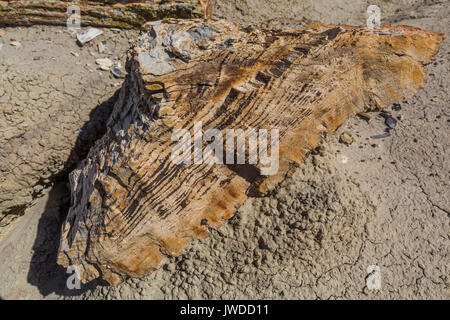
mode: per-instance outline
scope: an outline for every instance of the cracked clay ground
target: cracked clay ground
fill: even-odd
[[[94,283],[79,290],[66,290],[66,272],[55,265],[60,225],[69,203],[69,195],[64,177],[51,187],[44,183],[81,157],[90,137],[101,134],[110,99],[121,84],[101,72],[82,71],[82,67],[95,60],[87,47],[77,59],[69,52],[77,49],[71,37],[55,27],[7,28],[6,45],[0,53],[0,93],[2,150],[13,170],[29,170],[28,181],[18,181],[15,207],[33,199],[34,205],[25,211],[25,216],[6,227],[0,240],[0,294],[1,298],[95,299],[353,299],[450,299],[450,162],[449,158],[450,142],[450,40],[450,5],[444,1],[418,1],[404,1],[404,7],[396,7],[389,1],[380,1],[387,22],[406,24],[446,33],[447,37],[435,62],[428,66],[429,78],[426,88],[412,98],[388,109],[398,122],[390,137],[379,139],[370,138],[384,132],[386,125],[379,113],[372,113],[370,121],[354,117],[324,142],[284,187],[268,197],[250,199],[226,225],[211,232],[210,239],[194,242],[181,257],[174,258],[160,270],[143,279],[130,279],[116,288]],[[256,1],[218,1],[217,15],[244,22],[259,21],[280,16],[294,18],[306,17],[332,23],[364,23],[356,12],[364,11],[368,1],[336,1],[336,10],[328,11],[325,1],[266,1],[258,6]],[[117,57],[126,51],[131,34],[107,32],[105,36]],[[380,267],[381,285],[380,290],[369,290],[367,268],[373,265]],[[357,139],[349,146],[339,143],[339,137],[346,130]],[[28,143],[15,155],[5,151],[14,142],[10,139],[18,139],[14,143]],[[48,129],[48,119],[64,128],[67,136],[57,134],[63,129]],[[53,163],[48,172],[42,172],[38,164],[44,160]],[[10,37],[21,41],[24,47],[17,49],[9,46]],[[38,141],[51,141],[53,148],[44,148]],[[36,159],[20,167],[18,159]],[[73,135],[81,129],[88,133]],[[45,107],[39,102],[48,101]]]

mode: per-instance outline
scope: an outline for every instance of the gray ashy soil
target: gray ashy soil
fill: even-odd
[[[333,299],[339,298],[376,299],[449,299],[450,189],[450,114],[449,110],[450,96],[450,46],[447,38],[435,62],[429,66],[430,77],[426,88],[414,97],[389,110],[398,122],[390,137],[379,139],[370,138],[385,131],[384,118],[375,112],[368,121],[355,117],[325,141],[284,187],[269,197],[250,199],[227,224],[218,230],[212,230],[210,239],[194,242],[182,256],[173,259],[160,270],[143,279],[131,279],[115,288],[93,283],[78,290],[68,290],[66,286],[67,273],[55,264],[60,225],[70,203],[65,179],[50,179],[75,162],[70,156],[81,157],[91,142],[85,138],[77,148],[78,135],[70,132],[96,124],[90,133],[100,134],[111,103],[105,104],[121,83],[104,72],[82,72],[87,63],[94,65],[95,44],[79,50],[71,37],[60,28],[33,27],[29,28],[6,28],[5,44],[0,51],[0,79],[5,85],[0,86],[0,114],[10,105],[14,122],[0,122],[0,138],[3,145],[8,142],[3,131],[18,130],[18,135],[27,134],[23,158],[33,162],[51,161],[53,154],[63,162],[55,165],[48,184],[59,181],[49,188],[42,187],[40,172],[25,177],[39,176],[36,193],[27,194],[34,203],[21,218],[5,225],[0,244],[0,296],[7,299],[42,298],[108,299],[253,298],[297,299],[306,298]],[[272,18],[309,18],[331,23],[363,24],[368,1],[289,1],[217,0],[216,15],[245,23],[259,23]],[[449,34],[450,6],[447,1],[405,1],[374,1],[382,6],[384,21],[412,25]],[[108,30],[102,39],[114,44],[114,56],[125,52],[129,41],[123,32],[112,39],[113,32]],[[367,268],[376,264],[381,270],[381,290],[369,290]],[[349,146],[339,143],[339,137],[346,130],[357,139]],[[43,87],[36,100],[24,93]],[[22,42],[22,49],[9,46],[11,37]],[[45,141],[47,148],[37,149],[39,142]],[[35,123],[48,123],[48,131]],[[46,133],[43,138],[28,132]],[[67,137],[59,139],[58,132],[65,132]],[[58,131],[49,124],[64,126]],[[81,57],[69,54],[77,49]],[[93,109],[97,116],[88,118]]]

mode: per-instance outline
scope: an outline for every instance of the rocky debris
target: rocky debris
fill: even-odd
[[[391,129],[395,128],[397,124],[397,120],[391,116],[387,116],[385,119],[385,123],[388,127],[389,128]]]
[[[117,67],[113,67],[111,70],[111,74],[112,73],[114,77],[119,78],[125,78],[126,76],[126,74],[118,68]]]
[[[27,26],[35,24],[66,25],[70,15],[66,14],[69,7],[75,5],[79,6],[83,26],[109,27],[126,28],[126,29],[140,27],[147,22],[169,18],[177,18],[186,19],[203,17],[207,13],[211,11],[211,1],[197,0],[169,0],[162,3],[158,0],[135,1],[131,0],[121,1],[95,0],[86,1],[82,0],[75,1],[55,0],[36,0],[32,1],[24,0],[4,0],[0,2],[0,24],[13,25],[23,25]]]
[[[85,282],[101,277],[114,286],[128,277],[143,277],[167,262],[167,257],[179,255],[192,239],[207,236],[209,228],[217,227],[230,218],[251,192],[268,193],[295,170],[326,133],[332,132],[349,117],[358,113],[384,108],[399,100],[411,96],[424,86],[426,75],[425,65],[434,59],[444,35],[410,27],[385,25],[379,30],[345,26],[318,26],[314,28],[273,30],[239,26],[223,20],[208,22],[198,20],[186,21],[169,20],[147,24],[149,28],[129,54],[128,71],[130,75],[123,87],[108,124],[107,132],[71,176],[72,206],[63,227],[58,263],[66,267],[73,265],[79,267],[81,280]],[[270,176],[264,175],[262,165],[249,165],[244,167],[215,164],[178,165],[169,159],[175,144],[171,135],[178,129],[192,129],[197,121],[202,121],[204,130],[217,128],[222,132],[227,129],[278,129],[280,138],[278,172]]]
[[[106,49],[106,41],[102,41],[100,42],[99,42],[97,47],[98,49],[99,54],[101,54],[105,53]]]
[[[91,41],[100,35],[104,32],[100,30],[95,28],[89,28],[89,29],[77,35],[77,41],[80,46],[82,46],[87,43]]]
[[[17,47],[15,48],[19,48],[23,45],[18,41],[11,41],[10,44],[12,46]]]
[[[381,139],[386,138],[391,136],[390,132],[385,132],[385,133],[378,135],[373,136],[370,138],[375,139]]]
[[[397,120],[392,116],[390,112],[384,110],[379,114],[385,119],[385,123],[388,128],[388,130],[393,129],[395,128],[397,124]]]
[[[113,67],[111,68],[111,72],[115,78],[121,79],[126,77],[126,73],[122,70],[122,66],[120,62],[116,61],[113,63]]]
[[[106,58],[100,58],[95,60],[96,64],[99,65],[100,69],[104,71],[108,71],[113,67],[113,63],[110,59]]]
[[[344,131],[340,136],[340,137],[339,141],[344,144],[349,145],[350,145],[354,142],[356,142],[356,138],[349,132],[348,131]]]
[[[392,107],[392,110],[395,111],[400,111],[402,109],[400,104],[398,103],[394,103]]]

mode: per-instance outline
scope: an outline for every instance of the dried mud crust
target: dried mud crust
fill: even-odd
[[[108,73],[96,70],[95,58],[103,55],[97,54],[97,40],[81,49],[75,43],[75,39],[61,28],[36,27],[32,28],[6,28],[4,37],[0,38],[5,43],[0,51],[0,192],[0,231],[19,215],[37,198],[41,195],[44,188],[67,174],[85,155],[94,142],[104,134],[105,126],[115,100],[115,92],[121,87],[121,81],[111,78]],[[107,41],[108,50],[117,55],[124,54],[130,45],[124,33],[116,33],[109,31],[100,38]],[[10,46],[11,39],[21,42],[21,47]],[[127,31],[130,35],[136,32]],[[36,37],[41,39],[35,42]]]
[[[444,43],[435,63],[429,66],[430,77],[426,88],[413,98],[401,103],[401,111],[391,111],[394,116],[402,118],[390,137],[382,140],[374,140],[369,137],[385,132],[384,119],[374,114],[368,123],[361,119],[351,120],[323,145],[324,149],[297,172],[291,185],[281,189],[271,197],[251,199],[226,226],[213,233],[208,240],[195,242],[181,257],[172,259],[164,268],[146,278],[130,280],[116,288],[104,286],[88,289],[84,293],[65,291],[65,272],[57,284],[53,284],[55,261],[58,237],[48,230],[59,230],[58,219],[45,217],[39,221],[41,231],[33,247],[12,251],[6,261],[15,261],[12,268],[2,272],[2,279],[12,279],[7,272],[18,275],[21,270],[25,272],[25,280],[20,288],[12,281],[1,281],[1,289],[14,289],[18,298],[26,297],[27,285],[40,291],[29,295],[34,298],[66,298],[70,294],[76,299],[129,299],[230,298],[305,298],[338,299],[351,298],[374,299],[382,298],[399,299],[450,299],[449,210],[450,206],[449,183],[449,126],[450,48],[448,38]],[[416,8],[405,3],[405,8],[399,12],[391,12],[387,21],[411,25],[449,34],[449,5],[443,1],[434,1],[429,5]],[[66,214],[68,193],[52,189],[52,197],[35,200],[40,203],[26,210],[27,215],[58,215],[62,217]],[[365,21],[347,12],[343,1],[336,4],[339,8],[332,21],[327,18],[330,10],[323,7],[324,22],[344,22],[360,24]],[[366,288],[366,267],[374,264],[381,267],[382,290],[371,291]],[[283,2],[266,1],[259,12],[271,18],[296,10],[297,2],[288,9],[282,8]],[[6,29],[17,38],[29,30],[43,30],[36,38],[36,45],[54,33],[34,27],[29,29]],[[220,8],[218,15],[249,21],[260,18],[241,14],[231,7],[228,12]],[[351,132],[358,140],[348,147],[338,144],[339,135],[345,130]],[[49,50],[32,56],[52,57],[53,46],[48,44]],[[18,55],[11,64],[11,72],[17,69],[22,59]],[[306,11],[300,15],[313,19],[321,18],[313,12]],[[19,83],[30,72],[26,68],[24,73],[15,73]],[[352,0],[350,11],[367,3]],[[26,279],[32,268],[40,281]],[[329,208],[330,204],[337,211],[333,213],[313,208]],[[275,8],[273,15],[263,12],[268,5]],[[30,252],[37,265],[29,267],[30,258],[26,252]],[[341,164],[342,155],[349,157],[347,164]],[[1,290],[1,298],[15,297],[3,294],[9,290]],[[236,1],[218,1],[232,6]],[[103,92],[97,92],[96,98],[100,100]],[[419,5],[426,1],[410,1]],[[1,80],[6,73],[0,73]]]
[[[343,294],[342,289],[334,292],[323,286],[322,281],[327,282],[330,276],[337,273],[347,273],[361,258],[361,254],[366,244],[365,226],[375,212],[375,208],[367,195],[362,192],[357,184],[334,168],[328,167],[324,161],[330,157],[317,155],[296,172],[291,183],[270,197],[254,198],[247,202],[230,221],[227,225],[217,230],[211,230],[211,237],[204,241],[197,241],[187,249],[181,257],[174,258],[164,268],[141,280],[129,280],[118,287],[104,287],[85,294],[84,298],[125,298],[206,299],[299,298],[301,293],[303,297],[321,297],[325,294],[338,296]],[[364,269],[354,278],[361,278],[357,283],[351,278],[356,275],[348,274],[348,282],[364,287]]]

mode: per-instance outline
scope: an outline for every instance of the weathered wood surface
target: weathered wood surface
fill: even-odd
[[[109,121],[107,134],[92,148],[88,156],[71,175],[72,205],[63,229],[58,262],[65,267],[77,265],[84,283],[100,276],[114,286],[129,276],[140,277],[148,274],[166,262],[168,257],[179,255],[192,239],[207,237],[209,227],[215,228],[231,217],[251,192],[267,193],[272,190],[298,167],[325,134],[332,132],[349,117],[359,112],[384,108],[396,101],[412,95],[424,86],[427,79],[425,65],[434,59],[444,35],[405,26],[394,27],[386,25],[379,30],[346,26],[325,26],[293,30],[263,30],[238,26],[226,21],[171,21],[151,23],[149,31],[130,53],[128,67],[129,75],[122,89],[120,98]],[[204,131],[211,129],[278,129],[280,134],[278,174],[261,176],[260,165],[233,166],[200,164],[178,165],[171,161],[170,154],[176,143],[171,140],[174,130],[182,128],[193,130],[194,121],[202,121]]]
[[[174,18],[187,19],[204,17],[211,9],[211,0],[95,0],[80,0],[76,1],[64,0],[8,0],[4,1],[0,1],[0,24],[15,25],[31,25],[35,24],[66,25],[69,16],[67,13],[68,6],[77,5],[81,8],[81,26],[115,27],[122,28],[138,28],[148,21],[154,21],[167,18]]]

